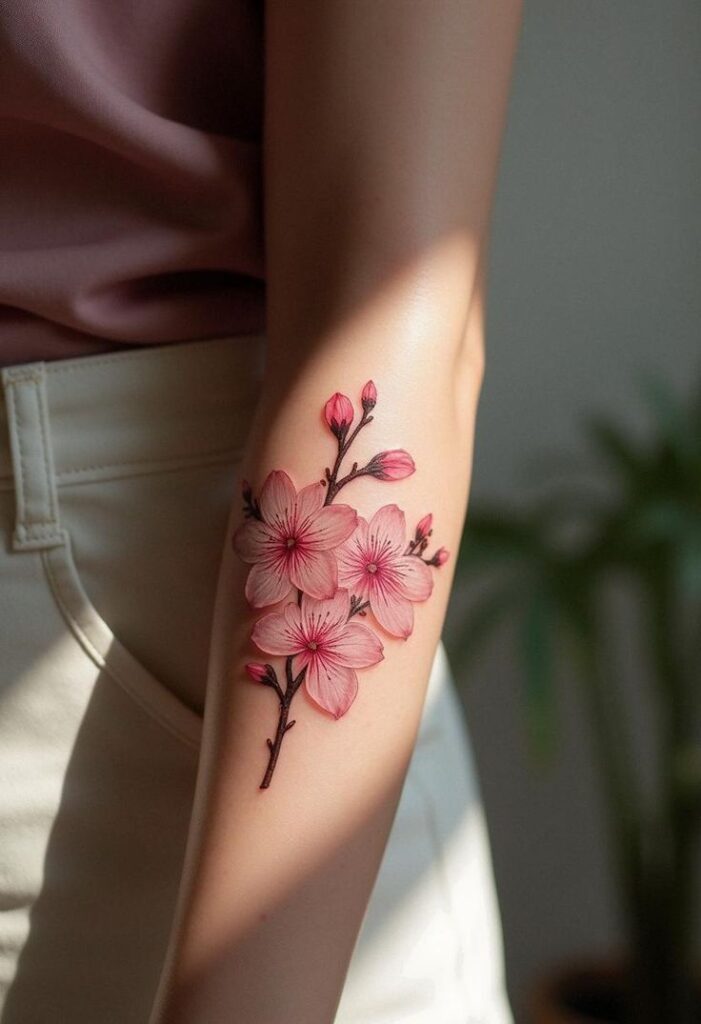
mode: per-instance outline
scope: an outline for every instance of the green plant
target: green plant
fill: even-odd
[[[639,1024],[686,1024],[695,1019],[694,915],[697,875],[697,844],[701,823],[701,740],[699,736],[699,652],[701,631],[701,393],[685,404],[657,382],[647,387],[653,429],[644,442],[605,418],[587,421],[588,440],[609,480],[604,490],[591,478],[563,485],[523,511],[472,508],[459,555],[458,572],[468,581],[487,578],[465,619],[455,654],[459,666],[497,624],[513,619],[520,635],[529,735],[536,754],[552,755],[555,730],[555,680],[562,655],[574,661],[595,744],[629,957],[626,991],[629,1020]],[[630,730],[630,708],[612,658],[625,625],[610,609],[611,588],[620,582],[640,605],[645,625],[639,638],[644,654],[644,680],[636,680],[636,693],[650,697],[656,746],[656,785],[645,786]]]

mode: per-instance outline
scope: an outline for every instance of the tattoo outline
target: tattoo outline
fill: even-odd
[[[277,606],[256,620],[250,638],[262,653],[284,659],[284,669],[269,662],[251,662],[245,666],[250,679],[275,691],[280,708],[275,738],[267,738],[268,762],[260,789],[269,787],[286,733],[296,724],[289,717],[292,701],[302,685],[316,707],[338,719],[348,711],[358,692],[357,670],[371,667],[384,659],[384,644],[368,622],[368,611],[381,631],[390,637],[408,639],[414,628],[413,604],[427,600],[433,589],[432,568],[440,568],[450,558],[446,548],[440,547],[429,557],[424,556],[433,530],[433,514],[427,513],[416,526],[412,540],[407,540],[405,514],[396,504],[383,505],[367,521],[349,505],[335,502],[340,490],[365,475],[381,481],[399,481],[415,473],[414,459],[403,449],[386,450],[372,456],[362,467],[355,462],[341,473],[347,455],[358,434],[373,421],[378,396],[374,382],[368,380],[360,395],[362,414],[353,430],[356,411],[349,397],[337,391],[323,407],[324,422],[337,441],[334,464],[324,470],[323,478],[299,490],[284,470],[270,471],[257,496],[248,482],[242,481],[243,521],[233,533],[232,547],[249,568],[245,588],[246,601],[256,610]]]

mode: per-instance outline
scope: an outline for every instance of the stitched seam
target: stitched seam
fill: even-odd
[[[36,369],[30,364],[30,368],[21,369],[13,367],[9,367],[5,368],[6,371],[5,376],[10,386],[26,381],[38,381],[40,377],[40,371]]]
[[[219,449],[214,449],[202,452],[196,451],[190,453],[182,452],[172,456],[152,457],[141,459],[131,459],[124,461],[114,461],[102,464],[93,464],[62,469],[58,475],[62,477],[66,475],[88,471],[151,464],[156,464],[166,462],[177,462],[183,459],[200,457],[204,459],[219,455],[232,454],[240,454],[244,448],[241,444],[236,446]]]
[[[170,474],[209,468],[213,466],[228,466],[232,470],[241,462],[234,463],[228,458],[212,458],[189,463],[179,461],[173,464],[148,466],[144,468],[134,467],[130,469],[93,473],[68,475],[64,478],[60,476],[57,479],[59,488],[67,487],[71,488],[91,485],[98,482],[103,483],[113,481],[135,479],[142,477],[152,477],[164,474]]]
[[[19,478],[17,482],[16,493],[16,517],[18,528],[24,521],[25,505],[24,480],[25,476],[24,467],[24,457],[21,440],[21,433],[18,419],[16,398],[12,380],[8,394],[9,404],[11,408],[11,415],[19,460],[19,465],[15,468]]]
[[[42,559],[54,597],[72,632],[77,636],[92,658],[120,687],[132,701],[156,721],[163,728],[184,744],[195,751],[199,751],[199,743],[189,736],[134,689],[127,685],[109,662],[96,648],[72,614],[62,595],[62,589],[52,566],[49,552],[42,551]]]
[[[37,407],[37,412],[42,442],[42,457],[45,475],[48,498],[48,504],[50,515],[49,519],[44,521],[52,522],[57,526],[57,511],[53,486],[53,482],[49,462],[49,454],[48,439],[39,386],[33,388]]]
[[[31,537],[37,534],[47,533],[59,535],[60,533],[55,523],[41,523],[37,522],[26,525],[21,523],[16,525],[17,533],[23,537]]]
[[[10,382],[11,388],[8,392],[9,402],[19,458],[18,484],[16,488],[17,508],[16,532],[21,536],[31,535],[35,531],[55,531],[57,526],[55,499],[51,489],[50,472],[47,460],[47,441],[41,414],[41,406],[37,387],[31,389],[36,399],[43,445],[42,450],[42,459],[49,496],[50,516],[39,518],[29,517],[27,512],[28,506],[26,460],[22,440],[23,429],[20,423],[14,386],[20,382],[39,383],[39,377],[35,374],[18,374],[15,380]]]

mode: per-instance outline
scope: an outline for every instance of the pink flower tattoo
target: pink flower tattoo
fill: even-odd
[[[324,487],[318,483],[305,487],[298,494],[288,474],[278,470],[270,473],[262,487],[256,514],[247,519],[234,534],[234,547],[245,562],[253,563],[247,579],[245,593],[250,604],[257,608],[277,603],[290,595],[293,588],[319,599],[332,597],[338,585],[337,563],[332,551],[355,530],[358,516],[348,505],[324,506]]]
[[[433,579],[427,564],[407,550],[405,514],[393,503],[378,510],[369,523],[359,517],[357,529],[338,550],[339,580],[342,586],[346,587],[362,602],[367,602],[380,625],[391,635],[406,639],[412,633],[414,620],[413,603],[425,601],[432,593]]]
[[[306,669],[304,681],[305,689],[317,704],[336,718],[340,718],[348,709],[356,697],[358,686],[356,669],[370,667],[383,659],[383,645],[373,631],[364,624],[350,622],[351,612],[350,595],[346,589],[338,589],[332,599],[318,600],[302,594],[301,605],[289,602],[282,611],[267,613],[255,624],[252,634],[253,642],[267,654],[295,657],[297,669]]]
[[[250,638],[262,653],[285,660],[282,665],[254,661],[245,666],[251,681],[275,690],[279,706],[278,724],[274,739],[267,739],[268,763],[260,788],[269,787],[285,736],[296,722],[288,719],[293,699],[302,685],[316,707],[338,719],[347,713],[358,693],[357,669],[367,669],[384,659],[383,643],[366,619],[369,612],[376,627],[391,637],[407,639],[414,629],[414,604],[428,599],[433,589],[432,568],[440,568],[450,556],[443,546],[426,558],[434,521],[430,512],[418,522],[412,540],[407,540],[405,513],[395,504],[384,505],[367,521],[347,504],[333,504],[340,491],[358,478],[369,477],[382,481],[399,481],[416,472],[413,458],[401,448],[376,453],[362,467],[354,461],[346,472],[341,469],[356,437],[372,420],[378,396],[374,383],[368,380],[360,395],[361,415],[353,430],[357,412],[348,396],[336,391],[323,406],[323,420],[337,441],[334,463],[324,470],[323,479],[298,491],[287,473],[276,469],[267,476],[256,498],[249,483],[243,481],[244,521],[235,531],[231,542],[240,558],[250,565],[245,590],[248,602],[256,609],[282,605],[256,620]],[[365,619],[363,623],[352,621],[356,615]]]

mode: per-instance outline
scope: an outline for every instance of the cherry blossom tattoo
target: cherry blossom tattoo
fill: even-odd
[[[338,446],[332,466],[325,469],[322,479],[297,491],[287,472],[272,470],[256,497],[247,481],[243,482],[244,521],[233,534],[233,547],[243,561],[251,565],[244,590],[249,604],[256,609],[278,606],[256,621],[250,637],[263,653],[283,660],[278,663],[250,663],[245,668],[253,681],[274,689],[280,708],[275,738],[267,740],[268,763],[260,788],[269,788],[285,735],[296,722],[288,719],[292,702],[301,686],[317,707],[338,719],[348,711],[358,692],[357,669],[369,668],[384,659],[384,646],[376,630],[395,638],[408,639],[414,624],[413,603],[426,601],[433,590],[432,568],[440,568],[450,556],[442,546],[429,557],[425,556],[432,533],[432,514],[423,517],[407,540],[405,514],[396,504],[384,505],[367,521],[349,505],[336,502],[336,497],[349,484],[365,476],[382,481],[400,481],[416,471],[412,457],[402,449],[384,451],[372,456],[364,466],[345,460],[358,434],[373,421],[378,391],[371,380],[362,389],[360,419],[351,431],[356,412],[349,398],[337,392],[324,404],[323,417]]]

